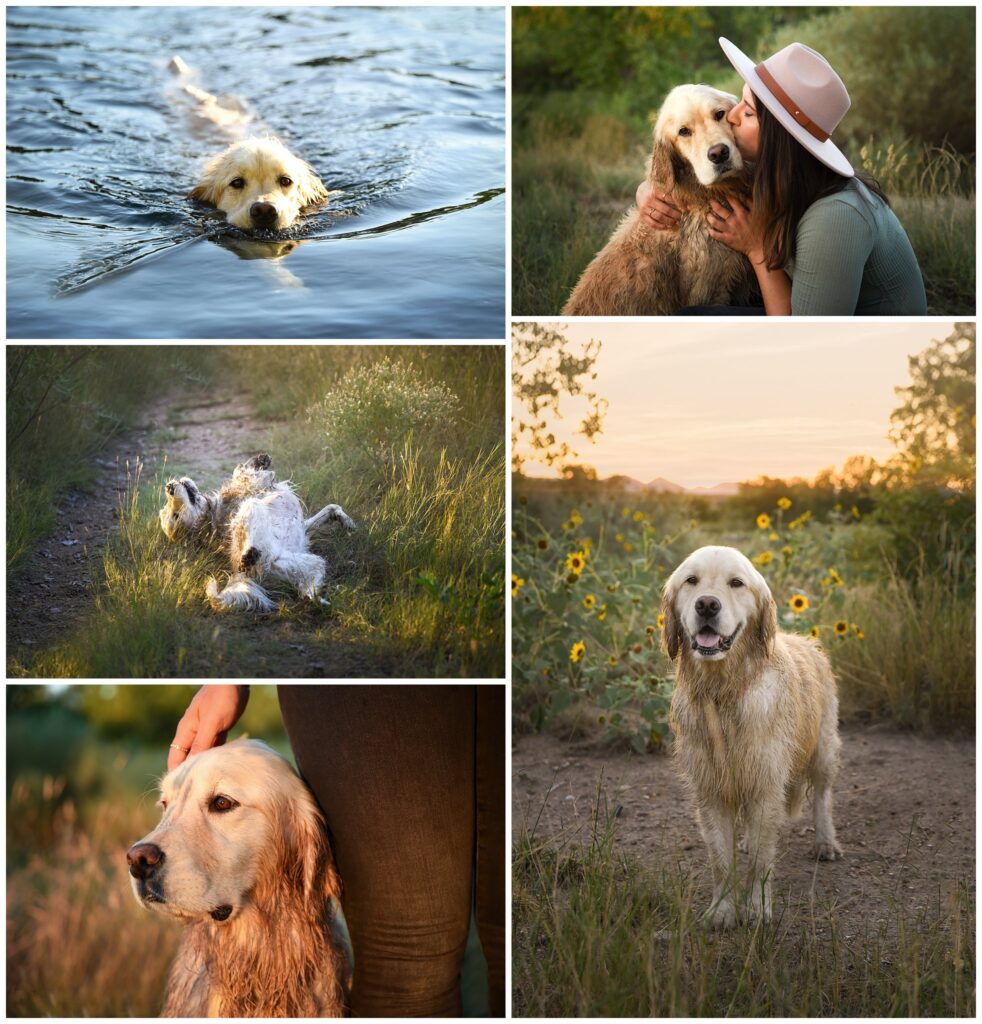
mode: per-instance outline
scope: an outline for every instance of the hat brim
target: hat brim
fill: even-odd
[[[820,161],[838,174],[848,177],[854,176],[855,172],[850,162],[830,139],[822,143],[795,121],[757,74],[755,62],[751,61],[741,50],[726,38],[720,37],[718,41],[725,55],[738,73],[750,87],[753,92],[779,122],[803,147]]]

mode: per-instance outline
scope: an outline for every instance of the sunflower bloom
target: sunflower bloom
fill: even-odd
[[[583,607],[588,610],[592,609],[596,603],[596,597],[592,594],[586,594],[583,599],[582,602]]]
[[[570,512],[569,521],[576,527],[582,525],[583,521],[581,515],[575,509]]]
[[[843,637],[849,632],[849,624],[843,620],[838,620],[834,625],[834,631],[836,636]]]
[[[607,608],[606,603],[602,603],[599,607],[597,613],[597,617],[598,621],[605,621]]]
[[[525,583],[525,580],[514,574],[511,575],[511,591],[513,597],[517,596],[518,592]]]
[[[585,644],[581,640],[572,645],[569,656],[572,663],[577,663],[583,656],[585,652]]]
[[[537,543],[538,550],[547,550],[549,546],[549,540],[546,538],[540,538]]]
[[[639,510],[634,512],[633,519],[636,523],[642,521],[643,517],[643,513]]]
[[[612,668],[618,664],[618,659],[612,655],[608,657],[608,663]]]
[[[619,543],[623,542],[625,538],[623,533],[616,533],[615,536],[615,541]]]
[[[820,627],[816,625],[811,627],[809,634],[813,639],[818,639],[820,636]]]
[[[753,561],[756,565],[761,566],[769,564],[773,559],[773,553],[769,551],[765,550],[755,557]]]
[[[648,624],[645,628],[645,632],[647,636],[652,636],[656,631],[656,627]]]
[[[777,507],[784,511],[788,510],[792,505],[792,500],[785,496],[783,496],[777,500]]]
[[[769,529],[771,522],[769,515],[765,513],[761,513],[757,516],[756,521],[757,527],[761,529]]]
[[[791,597],[789,604],[791,608],[796,614],[801,613],[807,610],[809,606],[809,600],[806,595],[797,594]]]
[[[851,514],[853,518],[857,520],[861,518],[861,514],[857,505],[853,505],[851,509]]]
[[[779,536],[776,532],[772,532],[768,535],[768,539],[773,542],[779,540]]]
[[[834,568],[830,567],[828,569],[828,577],[834,585],[839,586],[843,584],[843,581],[841,577]]]
[[[583,570],[585,566],[586,552],[582,550],[567,554],[566,563],[566,567],[574,574],[578,576]]]
[[[623,545],[623,550],[627,553],[633,552],[633,544],[630,542],[625,542]]]
[[[659,630],[664,629],[665,616],[660,613],[657,617],[656,621],[656,625]]]

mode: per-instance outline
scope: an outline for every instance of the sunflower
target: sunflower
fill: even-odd
[[[578,576],[582,571],[585,566],[586,552],[582,550],[567,554],[566,563],[566,567],[574,574]]]
[[[800,613],[806,611],[809,606],[809,600],[806,595],[796,594],[790,600],[789,604],[793,612]]]
[[[571,662],[576,663],[581,659],[585,652],[585,644],[581,640],[572,645],[569,656]]]
[[[598,621],[604,621],[606,617],[606,603],[602,603],[598,608],[597,615]]]
[[[768,564],[773,560],[773,556],[772,552],[765,550],[755,557],[753,561],[756,565],[763,566]]]
[[[643,517],[643,513],[639,510],[634,512],[633,519],[636,523],[642,521]]]
[[[648,624],[645,628],[645,632],[647,636],[652,636],[656,631],[656,627]]]
[[[592,594],[586,594],[582,601],[583,607],[588,610],[592,609],[596,603],[596,597]]]
[[[618,664],[618,659],[612,655],[608,657],[608,663],[612,668]]]
[[[843,620],[838,620],[834,625],[834,631],[836,636],[843,637],[849,632],[849,624]]]
[[[511,591],[513,597],[517,596],[518,592],[525,583],[525,580],[514,574],[511,575]]]
[[[817,639],[820,635],[820,627],[816,625],[811,627],[809,634],[812,638]]]
[[[581,516],[575,509],[570,512],[569,521],[576,527],[583,524],[583,520]]]
[[[538,550],[547,550],[549,546],[549,542],[548,538],[540,538],[537,543]]]
[[[772,532],[768,535],[768,539],[773,542],[779,540],[779,536],[776,532]]]
[[[619,532],[619,533],[615,534],[615,539],[618,543],[622,543],[624,540],[624,534]]]
[[[664,624],[665,618],[664,614],[659,614],[656,619],[656,627],[660,630],[664,628]]]
[[[789,558],[793,555],[794,551],[791,545],[786,545],[782,547],[781,552],[784,556]]]
[[[851,627],[857,639],[864,639],[865,634],[856,623],[852,623]]]
[[[769,529],[771,522],[769,515],[765,513],[761,513],[757,516],[756,521],[757,527],[761,529]]]
[[[857,505],[853,505],[851,509],[851,514],[853,518],[857,520],[861,518],[861,514]]]
[[[633,544],[630,542],[625,542],[623,545],[623,550],[627,553],[631,553],[633,550]]]
[[[830,567],[828,570],[828,577],[834,585],[839,586],[843,584],[843,581],[841,577],[834,568]]]
[[[785,511],[789,509],[792,505],[792,500],[785,496],[778,499],[777,504],[778,508]]]

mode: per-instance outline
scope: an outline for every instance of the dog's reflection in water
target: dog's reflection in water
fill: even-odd
[[[306,288],[303,280],[283,265],[282,261],[301,245],[302,240],[293,238],[273,239],[248,238],[233,236],[220,236],[212,239],[219,245],[233,252],[240,258],[246,260],[261,260],[268,261],[269,271],[276,283],[283,287],[298,288]]]

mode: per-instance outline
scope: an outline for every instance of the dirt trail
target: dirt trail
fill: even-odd
[[[240,460],[266,447],[268,427],[256,419],[245,394],[224,394],[219,398],[188,393],[167,396],[149,410],[144,423],[111,440],[93,461],[98,474],[90,487],[67,494],[58,505],[56,530],[37,544],[7,589],[8,676],[12,663],[29,666],[34,655],[73,634],[91,610],[100,579],[98,559],[117,524],[118,506],[140,464],[143,486],[150,484],[159,470],[174,474],[187,473],[206,491],[218,486]],[[216,638],[224,639],[223,648],[239,652],[233,661],[213,668],[214,674],[232,678],[273,677],[392,675],[392,666],[373,663],[358,638],[341,636],[337,627],[320,616],[312,619],[226,615],[216,619]],[[202,614],[211,614],[202,601]]]
[[[975,855],[975,745],[972,739],[926,739],[877,726],[843,728],[842,766],[835,792],[835,820],[845,856],[841,861],[817,864],[812,858],[813,835],[809,810],[782,834],[773,890],[778,905],[789,901],[805,913],[813,885],[817,907],[834,901],[843,937],[862,935],[866,926],[892,925],[891,898],[912,914],[944,902],[947,890],[959,880],[974,885]],[[569,828],[588,838],[601,770],[609,811],[618,810],[615,843],[621,852],[643,859],[661,857],[701,872],[700,897],[708,904],[710,893],[704,847],[691,807],[667,755],[640,756],[599,750],[594,742],[567,743],[548,735],[518,737],[513,750],[513,824],[516,835],[537,822],[538,835],[552,835]]]

